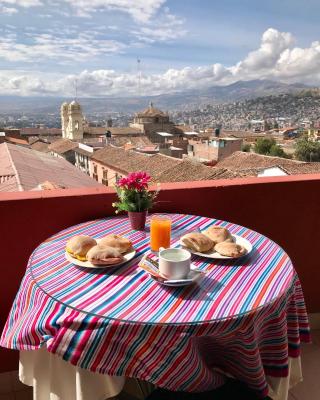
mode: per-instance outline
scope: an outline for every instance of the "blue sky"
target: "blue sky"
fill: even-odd
[[[71,92],[74,80],[79,82],[80,93],[92,95],[107,95],[132,94],[136,91],[137,73],[137,57],[141,60],[141,77],[142,91],[153,94],[202,86],[228,84],[240,79],[268,78],[291,82],[295,81],[318,84],[320,65],[320,32],[318,22],[320,11],[320,2],[313,0],[305,2],[294,0],[273,1],[229,0],[76,0],[0,0],[0,81],[6,93],[26,95],[33,94],[54,94]]]

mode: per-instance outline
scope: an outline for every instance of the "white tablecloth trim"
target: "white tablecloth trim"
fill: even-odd
[[[288,377],[282,378],[267,376],[267,380],[269,389],[269,396],[274,400],[288,400],[288,393],[290,389],[303,380],[302,374],[301,361],[300,356],[295,358],[289,358],[289,370]]]
[[[26,351],[20,351],[19,372],[19,377],[22,383],[33,387],[33,400],[103,400],[118,395],[123,388],[125,381],[125,377],[111,376],[95,373],[89,371],[75,366],[65,361],[60,357],[48,352],[45,347],[38,350]]]
[[[58,356],[48,352],[45,347],[41,349],[29,351],[20,351],[19,373],[19,377],[22,383],[33,387],[33,400],[103,400],[118,395],[123,389],[125,382],[125,377],[110,376],[91,372],[72,365]],[[267,380],[269,388],[269,396],[274,400],[288,400],[288,390],[302,381],[301,358],[289,358],[289,373],[288,377],[282,378],[267,376]]]

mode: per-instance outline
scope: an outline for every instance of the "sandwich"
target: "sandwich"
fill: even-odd
[[[121,253],[125,253],[132,249],[132,242],[128,239],[122,236],[115,234],[110,234],[99,240],[99,246],[104,247],[106,246],[111,247],[116,249]]]
[[[239,257],[247,253],[247,250],[242,246],[235,243],[229,242],[222,242],[215,245],[214,250],[218,252],[220,254],[224,256],[233,257]]]
[[[73,237],[69,239],[66,245],[66,251],[73,257],[81,261],[85,261],[87,260],[86,256],[88,252],[91,248],[97,244],[96,240],[95,240],[89,236],[85,235],[79,235]]]
[[[212,225],[214,226],[211,226],[206,230],[203,233],[216,243],[225,242],[233,242],[233,239],[231,234],[229,230],[223,227]]]
[[[123,256],[119,250],[115,248],[107,246],[103,246],[103,248],[100,244],[93,247],[88,251],[87,256],[88,261],[92,263],[94,265],[113,265],[118,264],[124,261],[125,260]]]
[[[212,250],[215,244],[209,237],[201,233],[196,232],[192,232],[182,236],[180,240],[183,245],[188,248],[194,251],[199,252],[206,252]]]

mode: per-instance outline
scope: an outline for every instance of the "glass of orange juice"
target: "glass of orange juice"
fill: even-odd
[[[152,215],[150,222],[150,243],[152,251],[159,251],[159,247],[170,248],[171,230],[171,221],[170,217],[161,215]]]

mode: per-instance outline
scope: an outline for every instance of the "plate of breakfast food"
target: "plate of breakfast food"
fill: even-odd
[[[213,225],[204,231],[200,232],[191,232],[181,237],[180,242],[181,246],[189,250],[193,254],[208,258],[219,259],[234,259],[242,257],[249,254],[252,250],[252,244],[246,239],[238,235],[234,235],[227,229],[223,227]]]
[[[122,236],[114,234],[110,234],[102,238],[96,240],[89,236],[85,235],[78,235],[70,238],[66,244],[66,249],[65,256],[68,261],[78,266],[89,268],[105,268],[119,266],[131,260],[134,256],[136,252],[130,240]]]

